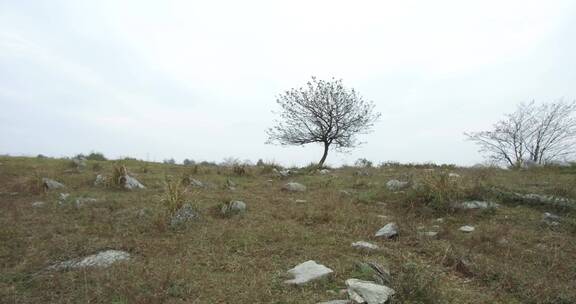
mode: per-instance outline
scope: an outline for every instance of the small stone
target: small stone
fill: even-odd
[[[106,179],[103,175],[99,174],[98,174],[95,179],[94,184],[94,186],[98,186],[103,185],[106,183]]]
[[[144,189],[145,187],[144,185],[140,183],[137,179],[131,176],[127,175],[126,174],[123,178],[124,184],[124,188],[128,189],[129,190],[140,189]]]
[[[378,304],[384,304],[395,294],[394,290],[386,286],[374,283],[374,282],[355,279],[348,279],[345,283],[348,288],[348,292],[350,299],[357,303]]]
[[[499,204],[491,202],[481,201],[466,201],[459,204],[456,204],[452,205],[456,208],[461,209],[479,209],[498,208]]]
[[[243,213],[246,211],[246,205],[244,202],[240,201],[232,201],[227,204],[224,204],[221,209],[221,213],[226,216],[238,214]]]
[[[349,191],[345,190],[341,190],[340,189],[339,194],[346,196],[350,196],[351,194]]]
[[[333,273],[333,270],[321,264],[319,264],[312,260],[310,260],[296,266],[287,272],[295,278],[290,280],[285,281],[286,284],[292,284],[301,285],[309,282],[315,280],[319,279]]]
[[[469,225],[466,225],[461,227],[460,226],[459,231],[467,233],[473,232],[475,229],[474,227]]]
[[[451,178],[455,179],[460,178],[460,175],[456,173],[450,173],[449,172],[448,177]]]
[[[33,202],[31,205],[34,207],[42,207],[47,203],[40,201],[36,201],[38,202]]]
[[[67,200],[70,195],[69,193],[60,193],[59,195],[60,201],[64,201]]]
[[[286,184],[282,187],[282,191],[283,190],[291,192],[302,192],[306,191],[306,187],[303,185],[299,183],[293,182],[291,182]]]
[[[205,187],[204,183],[203,183],[199,180],[194,178],[190,178],[190,186],[201,188]]]
[[[418,235],[426,237],[428,237],[432,238],[437,237],[438,233],[439,232],[433,231],[420,231],[422,232],[418,232]]]
[[[408,187],[409,183],[407,182],[399,181],[394,179],[389,181],[386,184],[387,189],[391,191],[398,191],[404,189]]]
[[[299,199],[297,199],[293,202],[298,203],[307,203],[307,201],[305,200]]]
[[[42,178],[42,182],[44,189],[49,190],[62,188],[66,187],[61,183],[56,181],[48,178]]]
[[[198,215],[191,204],[185,204],[173,214],[170,220],[170,224],[173,228],[174,227],[181,225],[196,219],[199,217]]]
[[[543,215],[542,220],[545,224],[547,224],[551,226],[558,226],[560,223],[561,217],[557,215],[547,212],[546,211]]]
[[[376,250],[380,247],[376,245],[368,242],[363,241],[359,241],[351,244],[352,247],[356,249],[368,251]]]
[[[330,170],[326,169],[321,169],[323,170],[319,170],[318,173],[322,175],[326,175],[330,173]]]
[[[75,259],[63,262],[49,267],[49,269],[57,270],[58,269],[64,269],[92,267],[107,267],[111,265],[116,262],[130,259],[130,254],[126,252],[122,251],[114,250],[106,250],[93,255],[88,256],[81,259]]]
[[[75,200],[76,207],[81,207],[87,204],[94,203],[98,201],[97,199],[93,198],[79,198]]]
[[[396,223],[392,222],[393,223],[389,223],[376,232],[375,236],[378,237],[384,237],[390,239],[398,236],[398,227]]]

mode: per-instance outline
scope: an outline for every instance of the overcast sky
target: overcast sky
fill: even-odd
[[[487,129],[506,112],[512,111],[519,102],[576,98],[576,1],[461,1],[141,1],[52,1],[0,0],[0,154],[66,156],[98,150],[110,157],[128,156],[159,161],[168,158],[219,161],[226,157],[272,160],[287,165],[301,165],[320,160],[322,146],[288,147],[265,145],[265,129],[273,125],[276,95],[287,89],[302,86],[313,76],[342,78],[346,86],[355,88],[365,99],[374,101],[382,117],[371,134],[360,137],[365,144],[348,154],[329,154],[327,164],[338,165],[364,157],[377,163],[383,161],[454,163],[467,166],[483,160],[476,147],[464,139],[463,132]]]

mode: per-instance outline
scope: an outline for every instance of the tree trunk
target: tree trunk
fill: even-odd
[[[318,164],[318,168],[321,168],[323,165],[327,157],[329,146],[330,144],[328,142],[324,142],[324,152],[322,157],[319,163]]]

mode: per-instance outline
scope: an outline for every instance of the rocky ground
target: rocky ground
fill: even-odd
[[[215,166],[179,166],[128,160],[121,162],[0,157],[0,303],[388,303],[576,303],[576,189],[576,168],[537,168],[519,171],[497,169],[391,165],[378,168],[347,168],[316,170],[301,168],[284,169],[274,165],[221,167]]]

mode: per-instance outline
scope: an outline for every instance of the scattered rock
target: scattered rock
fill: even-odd
[[[449,172],[448,177],[454,179],[460,178],[460,175],[456,173],[450,173]]]
[[[75,259],[63,262],[49,267],[49,269],[57,270],[58,269],[71,269],[75,268],[96,267],[107,267],[111,265],[116,262],[130,259],[130,254],[126,252],[122,251],[114,250],[106,250],[93,255],[88,256],[80,259]]]
[[[61,183],[56,181],[48,178],[42,178],[42,183],[45,190],[49,190],[62,188],[66,187]]]
[[[293,182],[292,182],[285,184],[282,188],[282,190],[293,192],[302,192],[306,191],[306,187],[303,185],[299,183]]]
[[[297,199],[293,202],[298,203],[307,203],[307,201],[305,200],[299,199]]]
[[[185,204],[172,215],[170,219],[170,226],[175,227],[186,223],[196,219],[199,217],[197,213],[191,204],[187,203],[188,204]]]
[[[292,174],[295,173],[290,170],[286,169],[279,170],[275,168],[274,169],[273,168],[274,172],[277,176],[283,177],[287,177]]]
[[[348,292],[350,299],[357,303],[378,304],[384,304],[395,294],[394,290],[386,286],[374,283],[374,282],[355,279],[348,279],[345,283],[348,288]]]
[[[438,218],[434,220],[435,222],[442,223],[444,222],[444,218]]]
[[[331,171],[327,169],[321,169],[323,170],[319,170],[318,173],[322,175],[326,175],[330,173]]]
[[[397,237],[399,233],[398,231],[398,227],[396,223],[392,222],[393,223],[389,223],[376,232],[375,236],[378,237],[383,237],[388,238],[388,239]]]
[[[369,251],[378,250],[379,248],[380,247],[376,245],[368,242],[363,241],[359,241],[351,244],[352,247],[360,250]]]
[[[465,202],[453,204],[453,207],[459,209],[479,209],[498,208],[499,204],[491,202],[481,201],[465,201]]]
[[[307,283],[311,281],[316,280],[331,274],[333,270],[321,264],[319,264],[312,260],[310,260],[296,266],[287,272],[295,278],[290,280],[285,281],[286,284],[292,284],[301,285]]]
[[[461,227],[460,226],[459,231],[467,233],[473,232],[475,229],[474,227],[469,225],[466,225]]]
[[[223,204],[221,211],[222,215],[227,216],[244,213],[246,210],[246,205],[244,202],[240,201],[232,201],[226,204]]]
[[[145,187],[144,185],[140,183],[137,179],[131,176],[127,175],[125,175],[122,179],[124,186],[124,188],[129,190],[140,189],[144,189]]]
[[[34,207],[42,207],[47,203],[40,201],[36,201],[38,202],[33,202],[31,205]]]
[[[391,191],[397,191],[402,190],[406,188],[408,188],[409,184],[408,182],[405,182],[393,179],[393,180],[388,181],[386,184],[387,189]]]

